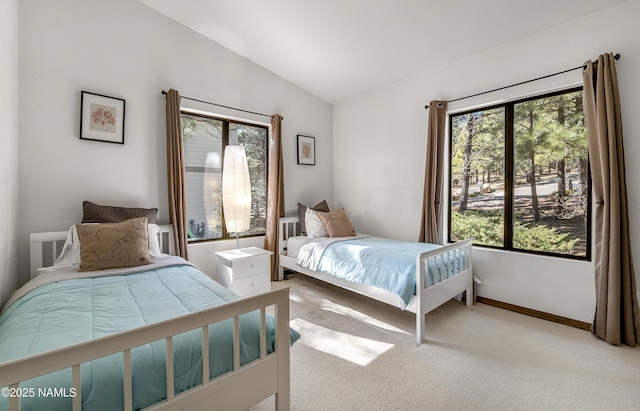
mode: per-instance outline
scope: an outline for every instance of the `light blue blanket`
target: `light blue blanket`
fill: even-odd
[[[0,362],[6,361],[92,339],[220,305],[238,299],[236,295],[190,265],[172,265],[138,273],[91,278],[71,279],[40,286],[13,303],[0,317]],[[123,409],[122,354],[116,354],[81,365],[81,389],[83,410],[116,410]],[[132,349],[133,407],[139,409],[166,398],[165,340]],[[174,365],[176,393],[201,383],[201,335],[199,329],[174,337]],[[46,387],[70,394],[71,370],[67,369],[22,383],[21,388],[35,387],[35,398],[22,398],[22,410],[71,410],[71,396],[48,398],[38,395],[38,388]],[[228,320],[210,326],[210,373],[212,378],[233,369],[233,321]],[[241,333],[240,356],[242,365],[260,357],[259,339],[260,321],[258,312],[241,315]],[[273,318],[267,317],[267,353],[274,351]],[[8,408],[7,398],[0,398],[0,411]],[[300,336],[292,329],[290,335],[292,345]]]
[[[312,242],[303,246],[298,259],[298,264],[315,271],[320,271],[351,282],[378,287],[396,294],[403,300],[405,308],[415,293],[416,287],[416,258],[421,253],[441,247],[440,245],[412,242],[405,242],[376,237],[360,237],[352,239],[342,239],[328,242],[321,240],[316,244]]]

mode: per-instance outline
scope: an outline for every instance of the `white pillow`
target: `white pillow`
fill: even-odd
[[[77,232],[76,225],[70,226],[70,228],[61,253],[52,266],[38,269],[41,272],[54,271],[63,268],[79,268],[81,258],[80,251],[80,243]],[[152,257],[160,257],[162,254],[159,243],[158,234],[161,228],[156,224],[148,224],[149,254]],[[98,224],[96,223],[84,223],[87,224]]]
[[[160,227],[156,224],[150,223],[148,226],[148,235],[149,249],[149,253],[151,257],[160,257],[162,254],[160,247],[158,235],[160,231]]]
[[[44,272],[52,271],[63,268],[79,268],[80,260],[80,245],[75,224],[69,229],[68,234],[60,254],[52,266],[40,268],[37,271]]]
[[[312,238],[317,237],[327,237],[328,235],[324,225],[318,216],[316,211],[308,207],[305,214],[305,225],[307,236]]]

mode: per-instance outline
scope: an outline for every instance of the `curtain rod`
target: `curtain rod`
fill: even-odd
[[[509,88],[544,79],[562,74],[576,70],[581,69],[586,69],[587,65],[583,63],[583,65],[555,73],[532,79],[513,84],[482,92],[450,100],[446,101],[449,103],[482,95],[487,94]],[[615,60],[619,60],[621,56],[618,52],[614,55]],[[425,105],[425,109],[429,109],[429,105]]]
[[[262,116],[269,117],[273,117],[273,115],[265,114],[246,110],[232,107],[215,103],[205,101],[185,96],[180,96],[181,98],[189,100],[206,104],[212,105],[229,109],[243,112]],[[164,90],[161,91],[162,95],[166,95],[168,92]],[[281,117],[281,120],[284,120],[284,117]]]

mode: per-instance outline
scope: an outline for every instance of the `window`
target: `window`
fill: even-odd
[[[449,240],[454,241],[471,237],[476,245],[581,259],[590,258],[590,205],[587,140],[584,122],[582,88],[561,92],[456,114],[450,116],[450,163]]]
[[[266,231],[267,155],[268,127],[259,125],[250,124],[186,112],[182,112],[181,116],[185,162],[188,230],[188,240],[192,241],[230,238],[224,224],[222,204],[222,163],[224,156],[224,148],[228,145],[242,145],[246,152],[251,183],[252,196],[251,227],[240,236],[263,235]]]

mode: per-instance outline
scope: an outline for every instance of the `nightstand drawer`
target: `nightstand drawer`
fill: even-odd
[[[269,271],[269,262],[270,255],[266,254],[262,255],[258,255],[235,260],[233,262],[233,274],[236,279],[251,276]]]
[[[248,296],[261,293],[270,291],[270,281],[269,274],[265,272],[257,275],[236,279],[233,284],[232,290],[238,294],[242,296]]]

